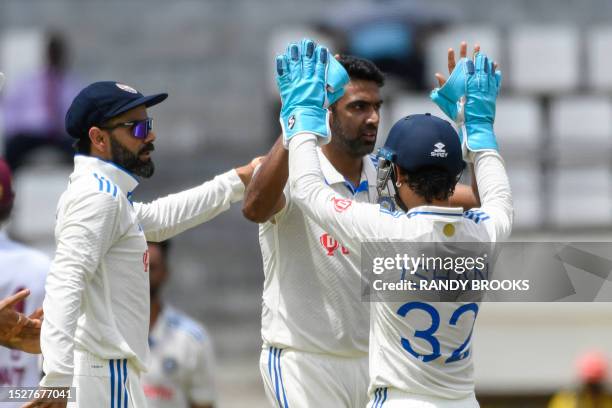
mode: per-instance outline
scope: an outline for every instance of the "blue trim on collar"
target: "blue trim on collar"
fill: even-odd
[[[344,183],[345,185],[353,195],[355,195],[360,192],[364,192],[362,191],[368,192],[369,190],[369,185],[367,180],[365,180],[361,181],[359,185],[356,187],[349,181],[345,179]]]
[[[98,157],[88,155],[80,154],[82,153],[77,153],[73,156],[79,156],[91,158],[107,163],[111,165],[124,172],[131,177],[137,182],[140,183],[140,180],[133,174],[124,168],[115,163],[111,161],[105,160]]]

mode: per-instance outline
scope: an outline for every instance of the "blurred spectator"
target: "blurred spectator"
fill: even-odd
[[[0,300],[18,292],[27,287],[30,291],[30,296],[16,303],[14,307],[18,312],[28,315],[34,313],[36,309],[42,306],[44,295],[44,287],[46,274],[50,266],[50,261],[45,255],[27,247],[9,240],[3,227],[0,231],[0,268],[3,272],[0,276]],[[38,356],[20,351],[0,347],[0,387],[36,387],[40,379],[40,372]],[[5,162],[0,159],[0,226],[3,226],[10,216],[13,204],[13,195],[10,170]],[[20,407],[22,403],[5,403],[1,407]],[[4,395],[0,395],[0,400],[5,401]],[[3,388],[2,393],[7,390]]]
[[[51,148],[60,152],[63,161],[70,165],[74,153],[71,140],[66,134],[64,128],[64,117],[71,102],[79,90],[79,86],[68,72],[68,46],[63,36],[58,33],[50,33],[47,39],[45,60],[46,64],[42,69],[15,79],[8,78],[6,91],[2,104],[4,121],[5,155],[10,167],[14,171],[22,165],[31,153],[41,148]]]
[[[580,356],[577,362],[577,370],[580,383],[578,389],[574,391],[562,391],[556,394],[549,403],[548,408],[612,408],[612,398],[606,388],[606,381],[608,377],[608,367],[605,355],[599,352],[591,351]]]
[[[160,293],[169,273],[167,258],[169,247],[169,240],[161,243],[149,243],[148,257],[150,280],[151,310],[149,343],[151,352],[150,365],[142,380],[144,391],[151,408],[213,408],[215,401],[214,379],[213,375],[214,365],[211,340],[203,326],[183,313],[162,302]]]

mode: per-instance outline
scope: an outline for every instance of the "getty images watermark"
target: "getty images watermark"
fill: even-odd
[[[362,257],[362,298],[366,301],[399,301],[422,300],[436,302],[476,301],[533,302],[566,301],[589,302],[593,301],[612,302],[612,243],[577,243],[559,242],[555,243],[527,242],[489,243],[456,243],[366,242],[361,245]]]

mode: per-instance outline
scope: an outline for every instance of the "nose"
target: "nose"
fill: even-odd
[[[148,134],[144,141],[145,144],[148,143],[152,142],[156,140],[156,135],[154,131],[152,130],[151,129],[148,133]]]
[[[378,127],[380,119],[380,111],[372,107],[366,120],[366,123],[370,125],[374,125],[374,126]]]

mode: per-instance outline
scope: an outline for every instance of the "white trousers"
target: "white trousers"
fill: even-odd
[[[367,396],[368,378],[368,360],[367,356],[356,358],[346,358],[314,353],[301,352],[291,349],[281,349],[265,346],[262,351],[260,359],[260,369],[267,397],[273,407],[282,408],[346,408],[365,407],[368,400]]]
[[[378,388],[371,396],[367,408],[479,408],[479,405],[474,395],[464,399],[456,400],[452,400],[406,393],[395,389],[387,388]]]
[[[141,374],[128,359],[102,359],[90,353],[75,349],[74,367],[75,373],[72,387],[76,387],[76,402],[68,403],[68,408],[146,408],[146,402],[139,378]]]

